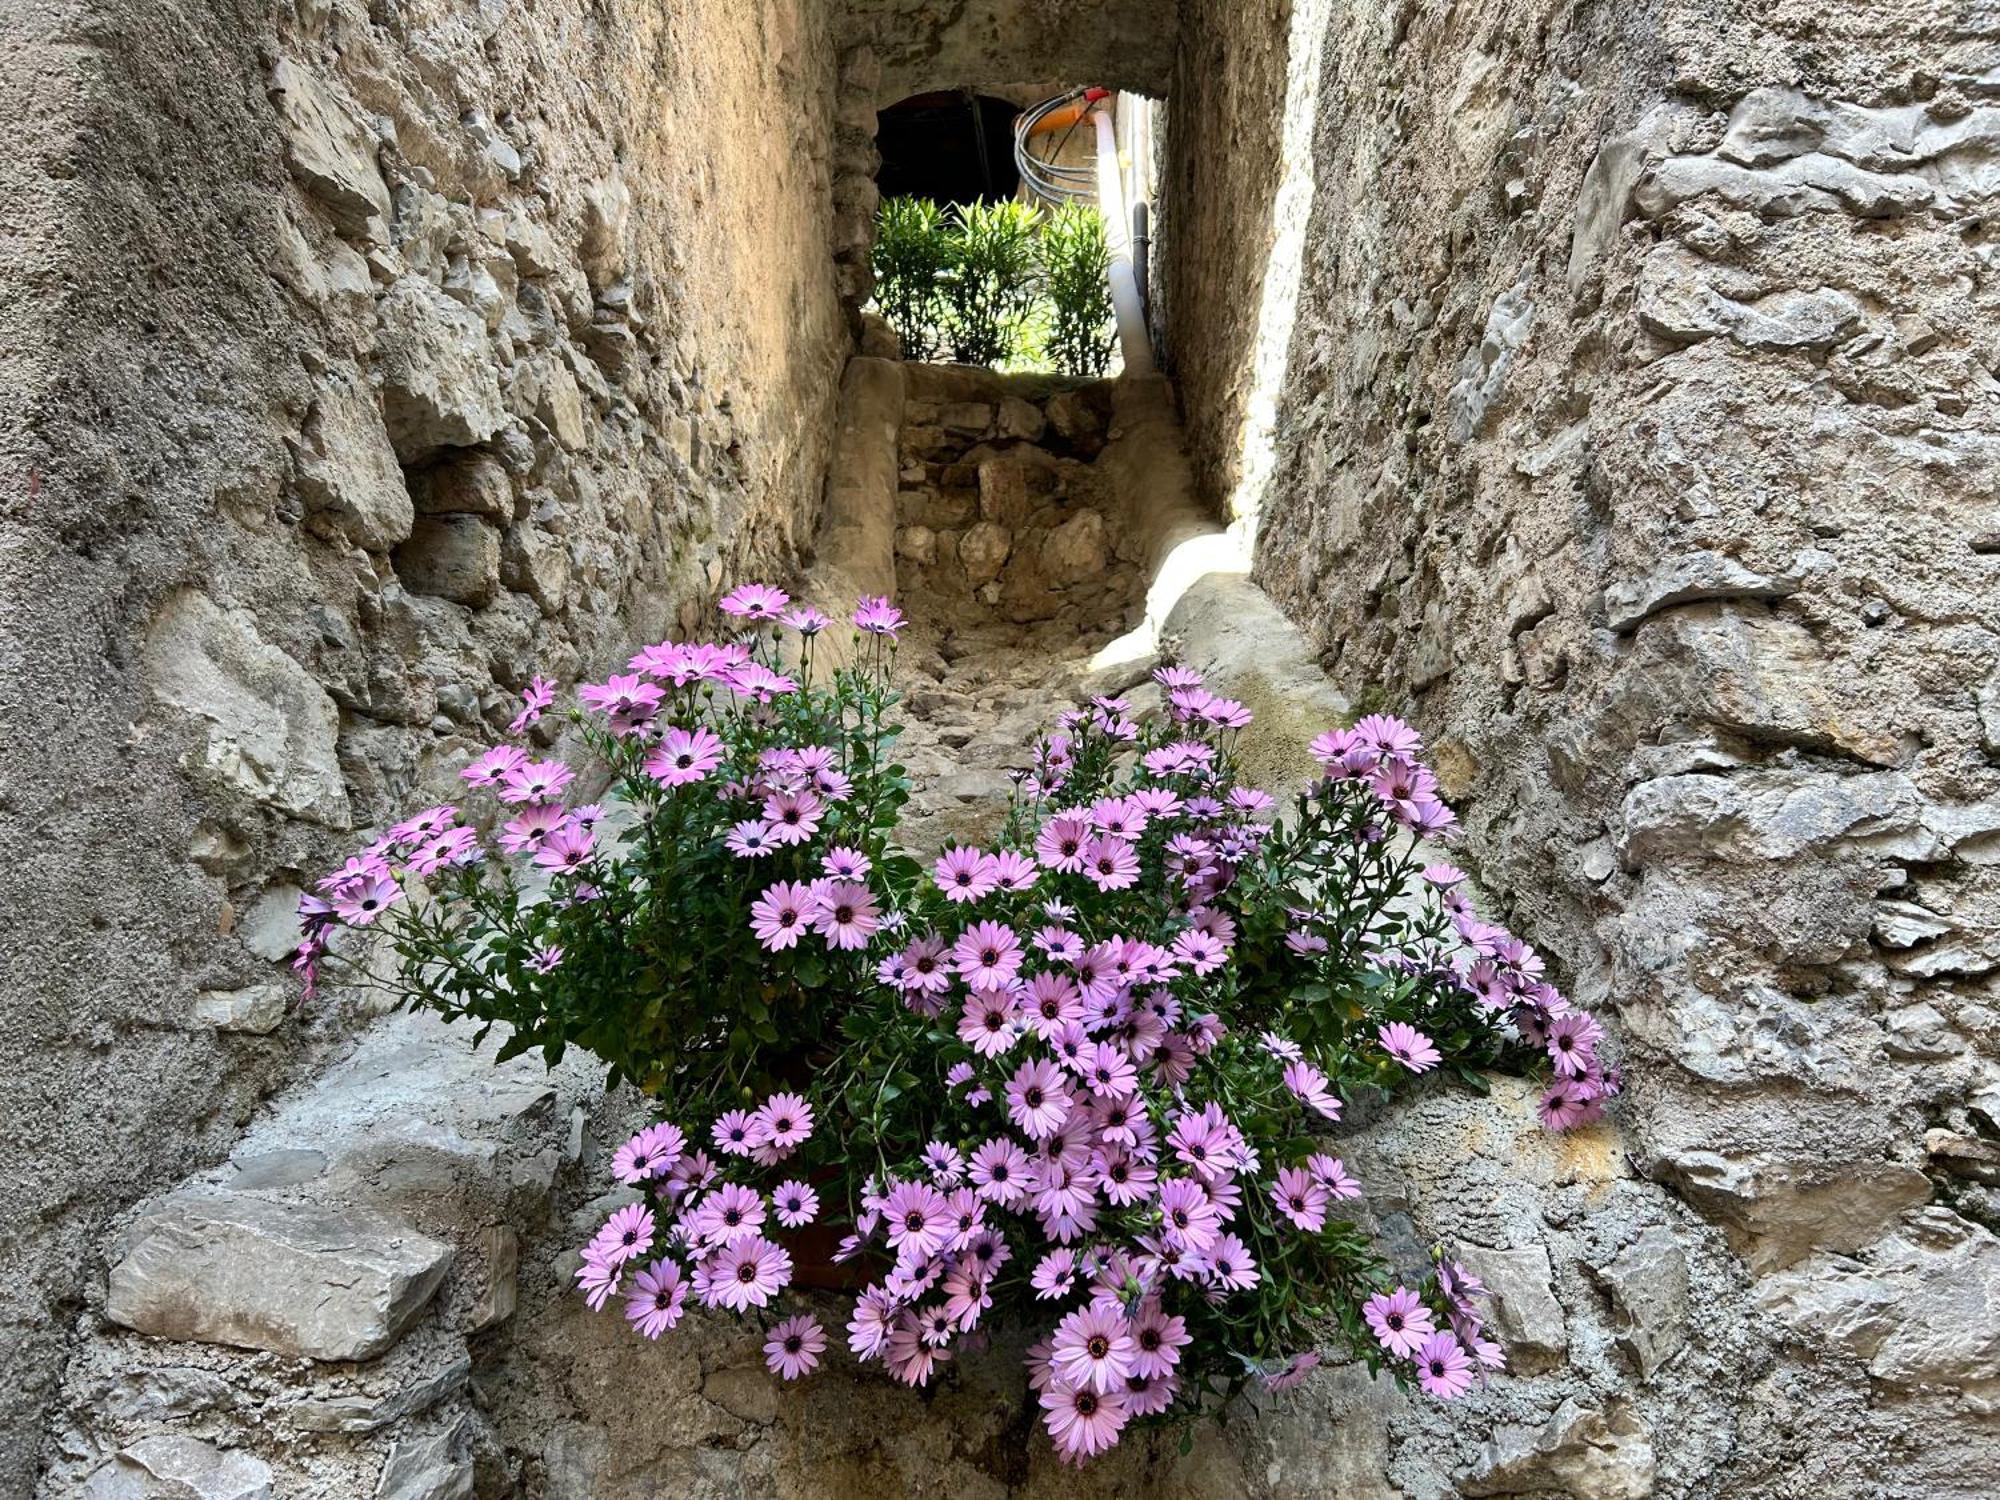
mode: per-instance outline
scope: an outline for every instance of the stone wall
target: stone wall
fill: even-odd
[[[824,10],[812,0],[302,0],[297,4],[58,0],[0,15],[0,82],[18,112],[0,172],[0,716],[0,837],[7,921],[0,925],[0,1033],[8,1094],[0,1239],[0,1491],[27,1490],[41,1418],[109,1212],[225,1153],[259,1098],[341,1032],[340,1004],[288,1023],[290,912],[301,884],[490,736],[532,669],[570,678],[663,633],[728,571],[787,567],[812,535],[846,337],[831,259],[833,51]]]
[[[1319,642],[1339,681],[1418,717],[1468,815],[1467,853],[1585,1001],[1615,1012],[1635,1084],[1620,1112],[1632,1156],[1721,1228],[1754,1278],[1749,1302],[1702,1286],[1768,1343],[1740,1381],[1731,1441],[1690,1477],[1696,1493],[1960,1495],[2000,1489],[2000,1242],[1993,1237],[2000,1114],[1996,837],[2000,829],[2000,546],[1992,500],[1996,395],[1986,215],[1999,188],[1991,28],[1927,29],[1911,6],[1669,3],[1630,8],[1483,0],[1467,7],[1321,7],[1315,26],[1191,7],[1173,111],[1238,119],[1237,64],[1268,77],[1272,44],[1289,32],[1290,100],[1217,136],[1176,133],[1174,179],[1274,177],[1310,213],[1292,266],[1229,248],[1222,213],[1184,199],[1166,253],[1195,462],[1218,500],[1258,505],[1257,574]],[[1260,362],[1281,374],[1268,488],[1237,483],[1247,461],[1214,397]],[[1304,87],[1316,91],[1307,156],[1280,146]],[[1684,1378],[1670,1365],[1631,1373],[1642,1386]]]
[[[842,8],[848,41],[872,48],[882,64],[878,104],[886,105],[916,93],[939,89],[1064,81],[1156,95],[1164,91],[1173,67],[1178,7],[1174,0],[849,0]]]

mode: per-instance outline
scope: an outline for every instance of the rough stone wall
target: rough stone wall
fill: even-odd
[[[1674,1493],[1960,1495],[2000,1489],[2000,1243],[1993,1235],[2000,1126],[1996,840],[2000,827],[2000,613],[1993,491],[1996,359],[1985,218],[1999,189],[1993,27],[1969,15],[1945,31],[1920,6],[1666,3],[1626,7],[1486,0],[1468,6],[1327,7],[1303,262],[1257,572],[1318,641],[1339,682],[1418,716],[1468,817],[1467,854],[1583,1000],[1615,1012],[1635,1085],[1619,1112],[1634,1159],[1721,1228],[1754,1278],[1748,1302],[1708,1285],[1766,1344],[1742,1377],[1730,1444]],[[1223,492],[1240,455],[1210,422],[1216,371],[1249,366],[1262,271],[1185,201],[1169,256],[1198,470]],[[1193,7],[1186,47],[1261,60],[1284,23]],[[1234,152],[1229,171],[1284,174],[1278,118],[1175,148]]]
[[[567,677],[663,632],[727,571],[789,565],[812,533],[846,331],[835,286],[829,210],[834,69],[826,15],[813,0],[302,0],[297,4],[60,0],[0,14],[0,81],[19,112],[0,180],[0,866],[0,1037],[7,1087],[0,1253],[0,1491],[27,1490],[41,1418],[108,1213],[224,1152],[261,1095],[322,1052],[339,1019],[284,1024],[291,906],[302,882],[489,736],[532,669]]]
[[[849,0],[843,9],[849,42],[873,48],[882,66],[878,104],[885,106],[909,95],[935,89],[1032,83],[1055,79],[1157,95],[1165,89],[1173,68],[1178,0]]]

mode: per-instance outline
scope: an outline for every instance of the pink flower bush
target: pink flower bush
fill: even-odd
[[[918,863],[894,839],[910,783],[893,756],[891,664],[902,615],[879,597],[853,611],[854,664],[816,672],[812,653],[832,621],[773,587],[748,583],[721,600],[730,639],[649,645],[607,682],[583,685],[565,723],[582,756],[544,759],[503,741],[466,766],[467,805],[437,805],[395,826],[306,897],[300,968],[310,989],[328,958],[384,931],[396,942],[402,1000],[506,1029],[501,1055],[584,1045],[656,1098],[663,1117],[614,1151],[608,1171],[628,1198],[579,1252],[578,1293],[656,1341],[697,1308],[754,1322],[775,1378],[808,1379],[834,1351],[916,1387],[937,1380],[1002,1322],[1035,1331],[1024,1376],[1059,1455],[1087,1461],[1137,1425],[1188,1413],[1249,1379],[1280,1391],[1307,1379],[1335,1341],[1430,1397],[1455,1399],[1505,1362],[1484,1328],[1478,1281],[1442,1254],[1428,1267],[1392,1268],[1350,1208],[1365,1191],[1331,1146],[1355,1102],[1498,1069],[1539,1075],[1550,1129],[1589,1124],[1620,1085],[1599,1054],[1605,1031],[1553,988],[1534,949],[1473,911],[1464,873],[1434,854],[1455,828],[1411,726],[1374,714],[1313,742],[1320,774],[1280,820],[1271,795],[1238,782],[1235,740],[1251,716],[1184,665],[1159,669],[1160,711],[1105,697],[1062,714],[1037,744],[992,838]],[[858,1290],[835,1335],[791,1301],[824,1233]],[[549,732],[556,690],[534,678],[508,733]]]

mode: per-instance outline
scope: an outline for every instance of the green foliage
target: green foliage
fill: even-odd
[[[943,213],[932,199],[894,196],[880,206],[872,255],[876,305],[900,338],[905,358],[921,362],[936,359],[944,350],[941,278],[952,259],[952,245]]]
[[[957,205],[951,216],[949,232],[950,262],[941,285],[945,327],[953,359],[963,363],[992,365],[1007,360],[1022,346],[1024,330],[1037,294],[1036,232],[1042,224],[1040,210],[1012,201]]]
[[[1049,363],[1066,374],[1095,378],[1104,375],[1113,345],[1114,312],[1109,286],[1110,251],[1104,219],[1094,206],[1075,202],[1063,204],[1049,218],[1038,240],[1038,257],[1050,315],[1045,347]]]

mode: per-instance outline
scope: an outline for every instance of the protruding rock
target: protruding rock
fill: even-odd
[[[288,60],[280,59],[273,69],[269,92],[284,127],[286,162],[303,186],[327,207],[343,232],[358,236],[368,231],[370,218],[387,221],[391,210],[391,197],[376,160],[377,144],[369,132],[318,79]]]
[[[1011,550],[1012,537],[1007,529],[990,521],[981,521],[963,534],[958,542],[958,555],[970,585],[977,587],[997,578],[1006,563]]]
[[[1656,1227],[1646,1231],[1607,1265],[1591,1272],[1609,1295],[1618,1318],[1618,1343],[1632,1358],[1642,1378],[1647,1379],[1686,1345],[1689,1313],[1690,1272],[1686,1254],[1669,1230]]]
[[[349,806],[336,751],[338,712],[331,698],[297,662],[259,635],[248,612],[223,610],[203,593],[188,588],[171,595],[153,624],[146,643],[147,675],[155,697],[206,722],[206,734],[198,756],[203,769],[232,787],[283,812],[333,828],[349,827]]]
[[[1460,1476],[1459,1492],[1468,1497],[1501,1496],[1555,1489],[1594,1500],[1643,1500],[1654,1493],[1657,1463],[1648,1426],[1626,1402],[1614,1401],[1603,1411],[1588,1409],[1573,1400],[1567,1401],[1541,1429],[1510,1425],[1499,1427],[1470,1471]]]
[[[1017,459],[1005,457],[988,459],[978,464],[979,512],[984,520],[1003,526],[1016,526],[1025,518],[1028,508],[1027,484],[1023,467]]]
[[[452,1259],[451,1247],[365,1210],[324,1208],[229,1193],[169,1200],[133,1226],[130,1247],[111,1272],[105,1314],[115,1323],[157,1337],[227,1344],[332,1361],[368,1359],[389,1348],[432,1296]]]
[[[1035,442],[1041,437],[1047,425],[1047,420],[1041,408],[1019,397],[1007,396],[1002,399],[997,410],[997,432],[1000,437]]]
[[[1459,1256],[1467,1268],[1484,1281],[1490,1295],[1491,1326],[1514,1368],[1530,1373],[1559,1365],[1569,1346],[1565,1311],[1553,1292],[1553,1270],[1547,1250],[1538,1244],[1516,1249],[1492,1249],[1469,1244],[1460,1247]]]
[[[393,554],[396,573],[410,592],[440,597],[475,608],[490,602],[501,581],[501,534],[476,515],[442,515],[419,518],[410,538]]]
[[[485,326],[479,316],[421,277],[405,276],[390,288],[378,305],[379,334],[377,355],[384,419],[396,452],[404,463],[419,462],[443,448],[477,446],[493,436],[506,420]]]
[[[897,532],[896,549],[899,557],[922,566],[929,566],[937,561],[937,535],[929,526],[918,524],[903,527]]]
[[[419,514],[468,514],[480,516],[504,527],[514,516],[514,498],[511,480],[503,464],[490,453],[474,451],[447,455],[420,475],[414,486],[415,507]]]
[[[273,1493],[271,1470],[264,1463],[244,1452],[226,1451],[190,1436],[158,1434],[139,1439],[92,1473],[82,1488],[86,1500],[269,1500]]]
[[[414,514],[413,503],[396,452],[390,444],[374,393],[342,379],[321,388],[293,450],[298,491],[310,514],[320,517],[349,540],[369,551],[384,551],[409,536]]]
[[[266,1035],[275,1030],[283,1020],[289,1001],[287,990],[278,984],[260,984],[239,989],[206,991],[197,996],[194,1009],[194,1019],[218,1030]]]
[[[567,600],[571,575],[570,557],[562,541],[537,527],[522,525],[508,532],[502,548],[501,577],[508,587],[530,595],[545,615],[556,615]]]
[[[1083,509],[1046,535],[1041,550],[1042,569],[1049,583],[1065,586],[1098,576],[1108,567],[1110,561],[1106,540],[1106,526],[1103,514],[1093,509]]]
[[[464,1500],[473,1493],[474,1471],[472,1457],[457,1425],[443,1432],[397,1442],[384,1466],[376,1493],[376,1500]]]

